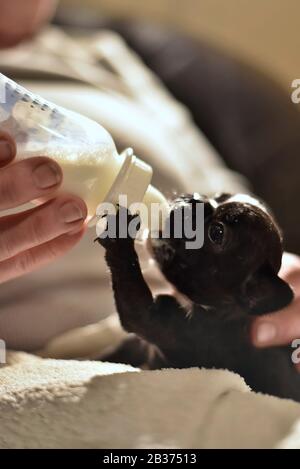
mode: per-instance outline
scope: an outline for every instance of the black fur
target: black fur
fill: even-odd
[[[290,347],[276,347],[265,349],[257,349],[250,343],[249,330],[253,316],[279,309],[289,304],[293,298],[293,293],[289,286],[277,276],[281,264],[282,252],[282,241],[280,232],[272,216],[262,204],[225,195],[210,199],[203,197],[199,200],[205,203],[205,234],[203,247],[196,250],[186,249],[186,239],[166,239],[152,240],[151,247],[154,257],[167,280],[191,301],[191,311],[187,312],[174,297],[165,295],[154,298],[142,274],[132,238],[120,239],[98,239],[106,250],[106,260],[112,275],[112,284],[117,308],[123,327],[129,332],[134,333],[109,359],[132,364],[144,364],[149,368],[173,367],[177,368],[198,367],[228,369],[240,374],[253,390],[300,401],[300,377],[292,363]],[[183,206],[192,207],[198,202],[192,196],[184,195],[173,202],[170,217],[170,221],[176,210],[182,210]]]

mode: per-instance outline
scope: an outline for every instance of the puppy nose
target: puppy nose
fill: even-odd
[[[207,218],[212,216],[214,212],[216,207],[212,204],[210,200],[207,200],[204,204],[204,218],[207,219]]]
[[[173,205],[170,214],[171,222],[175,211],[182,210],[187,206],[192,208],[192,213],[195,213],[196,208],[199,203],[204,204],[204,217],[207,218],[213,214],[218,205],[213,199],[209,199],[207,196],[198,194],[197,192],[193,194],[184,194],[174,200]]]
[[[185,201],[193,207],[194,207],[199,203],[203,203],[204,205],[204,217],[205,219],[211,216],[216,208],[214,204],[213,205],[213,200],[209,199],[207,196],[201,195],[197,193],[193,193],[195,194],[185,196]]]
[[[232,194],[228,193],[218,193],[214,196],[214,200],[219,204],[223,203],[224,202],[232,196]]]

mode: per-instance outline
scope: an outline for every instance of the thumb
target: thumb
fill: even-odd
[[[253,344],[257,347],[263,347],[279,345],[288,345],[295,339],[300,339],[300,298],[298,297],[287,307],[275,313],[264,315],[254,320],[251,327],[251,339]]]
[[[2,167],[10,163],[14,158],[16,154],[16,146],[14,141],[6,132],[0,131],[0,167]]]

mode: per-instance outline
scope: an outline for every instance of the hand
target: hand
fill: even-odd
[[[0,132],[0,211],[15,208],[35,199],[48,200],[42,204],[32,209],[15,214],[0,217],[0,283],[29,272],[55,259],[73,247],[81,238],[84,232],[84,222],[87,215],[87,210],[84,202],[76,196],[56,193],[62,181],[62,172],[56,161],[43,157],[35,157],[10,164],[14,157],[16,152],[14,143],[8,135]]]
[[[1,0],[0,31],[0,47],[7,47],[12,46],[25,39],[33,35],[51,16],[54,11],[57,0]]]
[[[294,291],[295,297],[292,303],[282,310],[269,314],[267,314],[256,319],[253,324],[251,334],[253,343],[258,347],[263,347],[275,345],[290,345],[294,339],[300,339],[300,257],[286,252],[283,257],[282,267],[280,272],[280,276],[291,285]]]

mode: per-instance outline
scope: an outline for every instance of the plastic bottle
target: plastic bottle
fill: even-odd
[[[97,207],[103,202],[117,203],[119,195],[123,194],[127,196],[128,208],[132,203],[143,202],[150,209],[152,202],[161,204],[162,217],[168,212],[168,205],[163,195],[150,184],[152,177],[152,168],[134,155],[131,149],[125,150],[122,154],[118,154],[114,143],[109,133],[97,123],[83,116],[55,105],[32,93],[0,73],[0,129],[6,131],[15,139],[17,146],[17,160],[37,156],[49,156],[59,163],[63,171],[63,190],[80,196],[87,204],[90,223],[96,220]]]

